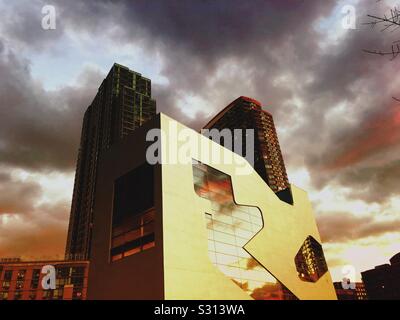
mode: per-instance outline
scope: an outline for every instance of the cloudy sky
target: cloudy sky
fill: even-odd
[[[342,279],[342,266],[353,265],[357,273],[383,263],[400,250],[400,104],[391,98],[400,95],[400,60],[366,54],[362,50],[389,48],[400,32],[380,32],[365,25],[366,15],[385,12],[398,1],[352,0],[292,0],[260,1],[218,0],[102,1],[0,0],[0,193],[0,257],[19,256],[28,259],[63,257],[73,183],[73,178],[83,112],[91,102],[102,80],[115,61],[152,79],[153,92],[159,110],[192,127],[198,129],[218,111],[240,95],[250,96],[260,101],[274,115],[290,181],[308,191],[314,206],[329,266],[335,279]],[[56,8],[56,30],[42,29],[42,7],[51,4]],[[343,12],[346,5],[354,6],[356,15],[356,29],[344,29],[343,20],[348,21]]]

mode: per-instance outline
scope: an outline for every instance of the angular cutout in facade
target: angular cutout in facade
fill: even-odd
[[[208,251],[211,262],[223,273],[253,298],[259,300],[290,300],[298,299],[243,248],[263,227],[263,220],[261,211],[256,207],[239,205],[235,204],[232,184],[230,176],[200,162],[194,161],[193,166],[194,187],[197,195],[210,201],[210,212],[205,212],[206,224],[208,235]]]
[[[315,239],[311,236],[308,236],[301,247],[296,255],[295,259],[295,263],[299,278],[304,281],[309,282],[317,282],[328,270],[328,269],[321,244]]]

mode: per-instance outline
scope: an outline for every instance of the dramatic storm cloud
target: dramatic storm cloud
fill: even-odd
[[[0,109],[0,164],[33,169],[70,169],[74,167],[81,126],[81,121],[84,111],[90,103],[103,76],[94,70],[82,70],[82,75],[79,86],[67,86],[55,91],[46,91],[41,84],[31,77],[29,62],[15,55],[13,51],[0,53],[0,94],[2,101],[2,105]]]
[[[400,104],[391,98],[399,95],[400,77],[393,71],[399,68],[400,58],[393,60],[364,53],[363,49],[389,48],[396,35],[365,26],[367,13],[384,13],[389,9],[385,1],[365,0],[223,1],[143,1],[20,1],[10,4],[0,0],[2,19],[0,26],[0,213],[8,222],[1,225],[0,235],[6,234],[27,251],[40,252],[41,243],[23,235],[22,226],[31,222],[37,238],[55,239],[58,248],[62,247],[63,228],[68,218],[68,204],[71,199],[71,181],[75,164],[83,113],[95,95],[98,87],[113,62],[124,64],[152,79],[152,90],[159,110],[197,130],[222,108],[239,96],[246,95],[261,101],[274,116],[290,180],[308,190],[317,212],[320,229],[332,261],[357,264],[348,257],[340,256],[345,242],[354,247],[361,241],[376,237],[376,246],[383,246],[385,236],[397,230],[400,209],[398,179],[400,175]],[[23,176],[41,177],[54,172],[65,176],[67,187],[56,201],[48,195],[50,181],[39,183]],[[54,5],[57,13],[57,29],[44,31],[41,27],[43,5]],[[344,5],[355,6],[357,15],[356,28],[347,30],[342,27]],[[64,216],[63,224],[48,223],[54,227],[53,231],[39,227],[52,214]],[[0,252],[9,255],[15,254],[2,235],[0,239]],[[398,248],[394,247],[380,255],[382,264]],[[55,248],[42,247],[50,254],[63,254]],[[359,267],[373,267],[360,262]]]
[[[322,239],[325,242],[345,242],[348,240],[354,240],[381,235],[393,232],[397,233],[400,228],[400,218],[396,220],[391,219],[384,221],[377,221],[371,216],[363,217],[359,217],[344,213],[334,212],[320,217],[318,220],[318,224]]]

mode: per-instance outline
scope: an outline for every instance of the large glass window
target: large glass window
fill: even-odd
[[[297,299],[294,295],[244,249],[245,244],[263,228],[263,219],[260,210],[256,207],[237,205],[234,200],[232,185],[230,176],[202,163],[195,161],[193,165],[194,189],[199,196],[210,201],[210,211],[205,213],[206,224],[208,235],[208,251],[211,262],[237,285],[255,299],[264,300],[274,300]]]
[[[315,282],[319,280],[328,270],[323,251],[322,246],[318,241],[311,236],[308,236],[299,250],[295,258],[295,263],[298,273],[299,278],[304,281],[309,282]]]
[[[154,204],[154,174],[153,167],[146,163],[115,180],[114,189],[114,203],[112,225],[111,254],[111,261],[116,261],[121,259],[148,249],[154,247],[155,243],[154,226],[155,215]]]

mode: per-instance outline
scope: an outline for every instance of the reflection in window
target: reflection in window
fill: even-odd
[[[194,186],[196,193],[201,197],[209,200],[211,205],[210,212],[205,213],[208,235],[208,251],[211,262],[221,271],[253,298],[259,300],[280,300],[297,299],[289,290],[274,277],[243,248],[263,227],[262,215],[259,209],[255,207],[237,205],[234,200],[231,180],[230,176],[215,169],[199,162],[193,162]]]
[[[154,178],[153,167],[146,163],[124,175],[115,181],[114,192],[114,202],[112,228],[111,251],[111,261],[116,261],[148,249],[154,247],[155,243],[155,238],[154,231],[155,227],[154,190]]]
[[[149,248],[154,247],[154,222],[155,212],[153,208],[139,215],[131,217],[129,219],[125,220],[123,224],[113,229],[111,253],[112,261],[120,260],[121,259],[140,252]]]
[[[328,270],[323,251],[321,244],[311,236],[309,235],[298,252],[295,258],[295,262],[296,268],[298,272],[299,278],[304,281],[311,282],[317,282]]]

